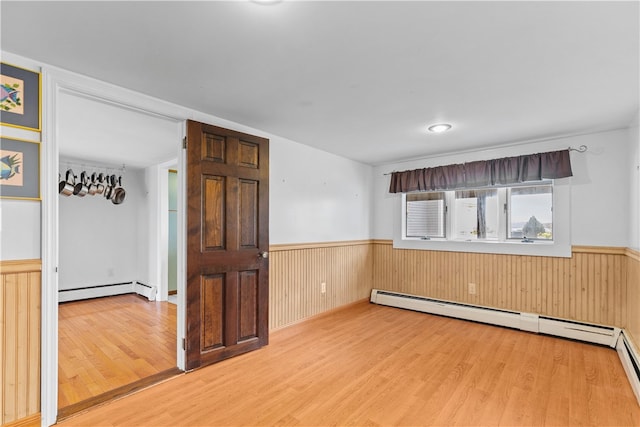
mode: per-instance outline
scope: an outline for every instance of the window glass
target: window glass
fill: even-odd
[[[446,237],[445,230],[445,192],[428,192],[426,193],[411,193],[406,196],[406,237],[435,238],[442,238]]]
[[[480,239],[498,239],[499,220],[498,213],[498,202],[497,189],[487,189],[483,190],[464,190],[455,192],[455,205],[453,210],[454,234],[455,239],[473,240]]]
[[[527,186],[510,188],[508,192],[508,210],[509,214],[508,223],[508,238],[516,239],[528,239],[553,240],[553,216],[552,212],[553,208],[552,185],[539,185],[537,186]]]

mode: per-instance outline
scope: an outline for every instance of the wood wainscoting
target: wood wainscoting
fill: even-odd
[[[371,274],[373,266],[372,245],[370,240],[282,245],[271,245],[270,250],[270,306],[269,322],[272,331],[329,310],[369,297],[372,288],[371,281]],[[322,283],[325,283],[325,293],[322,292]]]
[[[631,257],[627,256],[628,248],[574,246],[570,258],[415,250],[393,249],[391,241],[376,240],[373,244],[374,257],[373,274],[373,288],[407,293],[451,301],[538,314],[599,324],[622,327],[630,326],[632,334],[637,338],[638,334],[631,325],[635,323],[637,331],[639,303],[629,301],[629,288],[634,288],[637,296],[637,270],[627,269]],[[469,283],[476,283],[476,295],[468,292]],[[636,282],[629,281],[635,273]]]
[[[41,260],[20,260],[18,261],[0,261],[0,355],[1,359],[0,416],[1,424],[23,425],[39,420],[40,404],[40,361],[41,313]]]
[[[626,278],[627,286],[626,309],[627,317],[626,322],[622,325],[625,329],[633,344],[635,345],[636,353],[640,355],[640,251],[636,251],[631,249],[626,249],[627,261],[627,269]]]

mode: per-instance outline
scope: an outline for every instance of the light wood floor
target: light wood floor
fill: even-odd
[[[262,349],[186,374],[66,420],[61,426],[235,426],[290,425],[313,426],[340,425],[374,426],[379,425],[418,426],[485,425],[518,426],[640,426],[640,409],[633,395],[616,352],[612,349],[518,331],[362,303],[272,333],[270,345]]]
[[[137,295],[128,294],[117,296],[63,303],[59,307],[59,331],[58,407],[63,408],[95,397],[176,366],[176,306],[166,302],[151,302]]]

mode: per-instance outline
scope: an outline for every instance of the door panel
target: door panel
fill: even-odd
[[[202,277],[201,290],[201,317],[202,321],[201,328],[201,348],[208,351],[223,346],[224,338],[223,323],[224,315],[224,303],[225,299],[224,290],[224,274],[219,274]]]
[[[258,248],[258,238],[257,234],[258,226],[258,198],[259,190],[257,181],[240,180],[239,184],[240,194],[239,193],[240,213],[239,223],[240,229],[240,247],[244,249],[254,248]]]
[[[240,294],[239,303],[240,301],[239,317],[239,340],[245,340],[256,337],[258,333],[257,323],[258,315],[256,308],[257,307],[258,287],[258,274],[254,271],[244,271],[240,273],[239,290]]]
[[[226,203],[225,192],[226,183],[225,177],[213,176],[203,176],[203,192],[202,199],[203,221],[203,231],[202,229],[203,242],[202,246],[204,251],[224,249],[225,235],[225,201]]]
[[[239,146],[239,165],[244,167],[255,168],[259,168],[259,146],[253,143],[245,141],[240,141]]]
[[[268,250],[268,140],[262,138],[192,121],[187,121],[187,187],[188,203],[187,224],[188,230],[187,245],[187,370],[192,369],[258,348],[268,343],[268,258],[260,255]]]

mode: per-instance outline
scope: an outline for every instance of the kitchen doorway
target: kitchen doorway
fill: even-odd
[[[170,215],[174,224],[173,247],[173,272],[176,291],[184,285],[181,275],[183,227],[181,183],[176,179],[171,216],[168,207],[168,168],[180,170],[183,123],[179,120],[74,89],[60,89],[56,95],[57,162],[60,183],[70,168],[81,184],[85,178],[91,185],[93,174],[115,175],[118,182],[115,186],[126,190],[124,201],[118,204],[101,194],[84,194],[56,195],[55,224],[57,228],[57,315],[57,394],[57,419],[63,418],[83,409],[130,392],[179,373],[184,360],[182,349],[184,303],[177,298],[174,305],[167,302],[169,266],[168,260]]]

